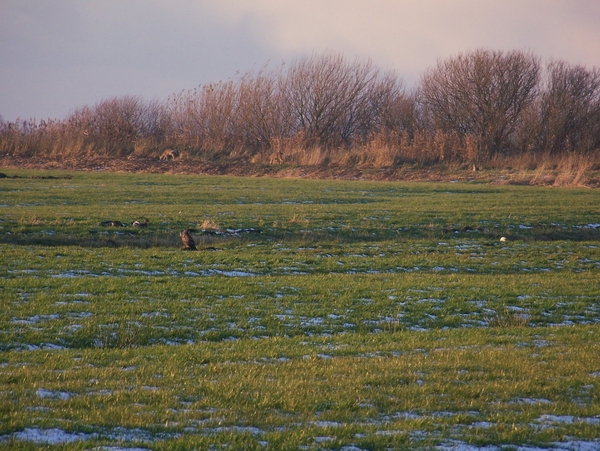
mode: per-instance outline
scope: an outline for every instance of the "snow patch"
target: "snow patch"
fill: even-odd
[[[68,443],[92,438],[92,435],[81,433],[69,433],[57,428],[49,429],[25,428],[24,430],[13,434],[13,437],[18,440],[32,442],[38,444],[47,444],[52,445]]]
[[[41,398],[45,398],[63,400],[68,400],[70,399],[72,395],[70,393],[66,392],[56,391],[52,391],[41,388],[36,391],[36,396]]]

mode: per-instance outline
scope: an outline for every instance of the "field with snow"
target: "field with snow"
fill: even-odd
[[[15,170],[0,182],[0,448],[25,449],[53,446],[63,449],[145,450],[164,449],[339,449],[350,451],[382,449],[497,450],[600,450],[600,252],[600,190],[488,185],[479,183],[407,183],[306,180]],[[193,228],[198,251],[182,251],[179,231]],[[116,228],[100,224],[110,220],[125,224]],[[130,223],[146,219],[148,227],[134,227]]]

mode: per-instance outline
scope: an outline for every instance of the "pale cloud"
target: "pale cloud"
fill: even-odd
[[[304,55],[326,51],[340,52],[351,58],[370,59],[381,68],[394,70],[411,85],[417,82],[421,74],[439,59],[479,48],[530,51],[546,60],[552,57],[587,66],[600,66],[600,0],[590,0],[233,0],[104,0],[100,2],[89,0],[0,0],[0,114],[10,120],[17,117],[63,117],[74,108],[117,95],[131,94],[150,99],[165,98],[170,94],[211,82],[233,77],[236,73],[258,68],[269,62],[276,64]]]
[[[412,80],[416,80],[426,67],[433,65],[440,58],[479,48],[531,51],[543,58],[552,57],[590,66],[600,66],[600,2],[593,0],[568,1],[564,0],[402,0],[398,1],[386,0],[306,0],[299,2],[260,0],[228,0],[213,4],[212,9],[220,19],[232,25],[246,21],[256,24],[256,32],[262,42],[286,56],[333,50],[369,58],[386,68],[390,67]]]

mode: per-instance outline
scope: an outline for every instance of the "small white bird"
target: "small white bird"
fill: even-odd
[[[506,236],[505,238],[504,236],[500,238],[500,242],[506,242]]]

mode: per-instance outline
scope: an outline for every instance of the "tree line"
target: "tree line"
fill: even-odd
[[[428,164],[443,162],[484,164],[500,157],[582,155],[598,155],[600,148],[600,70],[553,60],[544,64],[532,53],[481,49],[443,59],[423,73],[417,87],[408,91],[396,73],[382,70],[369,61],[349,60],[340,54],[330,53],[299,58],[288,65],[248,72],[233,79],[205,85],[178,93],[163,101],[148,101],[136,96],[117,97],[77,109],[64,119],[0,122],[0,152],[6,155],[62,157],[155,157],[166,148],[172,148],[185,155],[210,160],[237,159],[255,163],[285,163],[324,164],[331,162],[391,165],[412,162]]]

